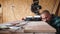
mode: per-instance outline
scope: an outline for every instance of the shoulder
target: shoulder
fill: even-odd
[[[51,14],[52,18],[55,20],[59,20],[60,18],[60,16],[57,16],[53,14]]]
[[[56,27],[60,27],[60,16],[55,16],[54,19],[55,20],[54,23],[56,26]]]

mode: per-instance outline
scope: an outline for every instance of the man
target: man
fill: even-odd
[[[60,17],[58,16],[57,16],[50,14],[48,10],[44,10],[41,14],[42,21],[44,21],[48,23],[50,25],[55,28],[57,32],[56,33],[56,34],[60,34]]]

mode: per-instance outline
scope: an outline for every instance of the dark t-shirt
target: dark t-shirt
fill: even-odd
[[[50,21],[47,23],[56,29],[57,33],[58,34],[60,34],[60,17],[58,16],[52,15],[52,17]]]

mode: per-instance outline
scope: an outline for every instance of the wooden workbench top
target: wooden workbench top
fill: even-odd
[[[46,22],[40,21],[31,21],[26,25],[24,27],[24,32],[56,32],[56,30],[48,24]]]

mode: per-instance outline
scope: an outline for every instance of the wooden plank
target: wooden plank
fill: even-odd
[[[36,21],[38,22],[34,21],[30,21],[29,23],[24,26],[24,32],[42,32],[40,33],[45,32],[52,32],[50,33],[55,32],[56,32],[56,30],[45,22],[41,21]]]
[[[60,16],[60,7],[59,10],[58,16]]]
[[[16,20],[15,15],[14,17],[13,5],[13,0],[3,0],[3,22],[7,22]]]
[[[26,33],[16,32],[18,33],[15,32],[11,34],[34,34],[32,33]]]
[[[34,33],[37,34],[56,34],[52,32],[53,33],[49,32],[50,33],[46,32],[45,33],[44,32],[40,33]]]
[[[11,34],[11,32],[7,31],[0,31],[0,34]]]
[[[55,14],[58,7],[58,5],[60,0],[56,0],[56,2],[52,13]]]

